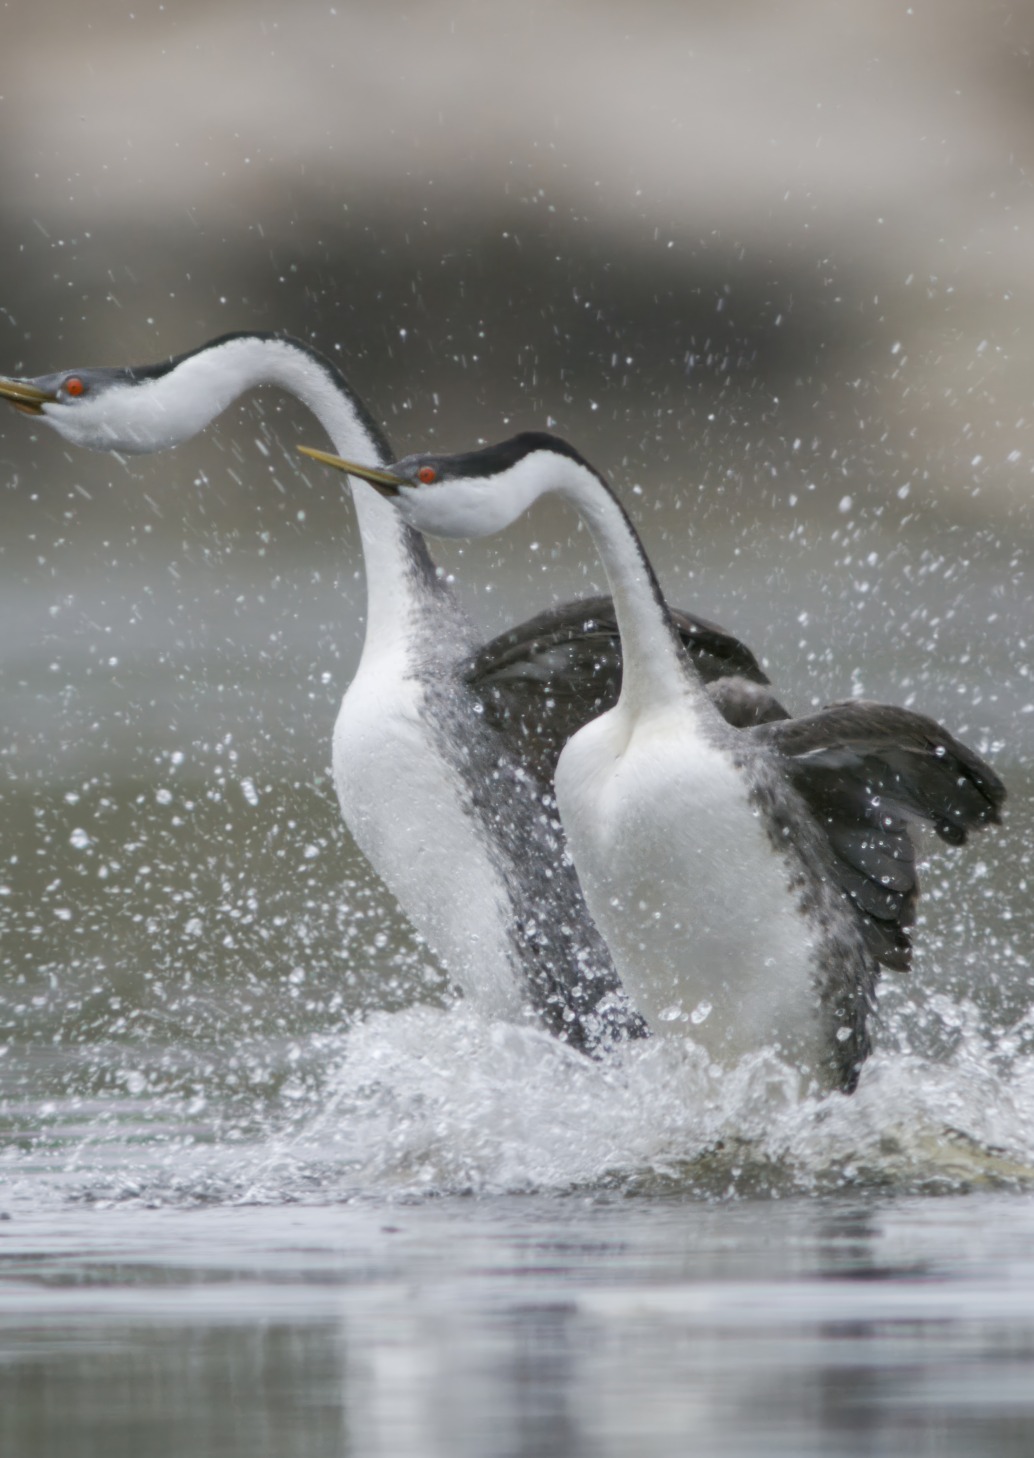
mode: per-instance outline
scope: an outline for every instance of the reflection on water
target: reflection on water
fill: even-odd
[[[1009,1196],[886,1203],[858,1198],[712,1205],[598,1196],[565,1200],[519,1199],[173,1211],[124,1209],[21,1217],[0,1228],[0,1447],[11,1454],[243,1454],[272,1458],[331,1454],[444,1455],[717,1454],[862,1454],[1027,1455],[1034,1426],[1034,1268],[1030,1256],[1034,1205]]]

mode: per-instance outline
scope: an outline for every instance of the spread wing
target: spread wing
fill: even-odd
[[[463,675],[481,705],[487,722],[521,740],[521,753],[549,785],[564,744],[577,730],[615,704],[621,685],[621,646],[612,601],[604,596],[576,601],[544,612],[483,645],[468,661]],[[706,619],[672,609],[683,644],[726,718],[739,728],[786,717],[752,651],[730,633]]]
[[[840,883],[860,912],[869,950],[886,966],[907,971],[912,954],[908,930],[913,921],[918,891],[913,834],[918,825],[930,826],[947,844],[962,845],[970,831],[999,822],[1006,789],[990,766],[933,720],[908,710],[862,700],[838,702],[815,714],[761,725],[750,733],[782,755],[788,777],[827,833]]]

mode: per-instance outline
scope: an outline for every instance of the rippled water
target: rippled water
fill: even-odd
[[[531,1028],[485,1024],[451,1001],[447,982],[349,845],[326,776],[328,729],[356,653],[359,586],[336,555],[182,551],[127,532],[119,544],[5,548],[1,661],[6,710],[0,912],[0,1451],[21,1454],[479,1454],[1029,1453],[1034,1447],[1034,948],[1027,879],[1031,839],[1027,565],[1012,541],[869,525],[764,539],[742,524],[711,542],[714,571],[688,570],[676,514],[651,532],[674,597],[723,618],[767,653],[774,678],[798,708],[857,688],[933,711],[993,758],[1012,791],[1008,825],[929,865],[913,975],[885,978],[876,1046],[856,1095],[799,1099],[787,1070],[763,1055],[720,1077],[686,1043],[645,1044],[608,1063],[589,1063]],[[542,603],[539,548],[520,536],[491,556],[452,558],[476,584],[490,568],[499,623]],[[559,593],[589,586],[573,567],[585,548],[576,538],[548,568]]]
[[[595,1194],[291,1205],[35,1210],[0,1227],[0,1435],[5,1453],[249,1454],[272,1458],[340,1454],[763,1454],[1028,1454],[1034,1412],[1032,1304],[1034,1210],[1029,1199],[982,1195],[940,1200],[854,1196],[710,1204],[673,1197]]]

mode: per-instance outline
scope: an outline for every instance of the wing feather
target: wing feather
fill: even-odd
[[[839,883],[860,912],[869,950],[885,965],[907,970],[912,952],[908,930],[913,923],[919,889],[914,834],[921,825],[931,828],[948,844],[962,844],[971,831],[999,822],[1006,790],[988,764],[932,719],[908,710],[862,700],[836,702],[819,713],[760,726],[751,731],[756,740],[780,752],[788,777],[827,834]]]
[[[551,783],[561,749],[574,732],[616,704],[621,684],[621,644],[611,598],[603,596],[576,601],[544,612],[487,643],[468,659],[464,675],[488,722],[501,731],[519,736],[523,752],[546,783]],[[709,620],[678,610],[671,610],[682,641],[699,674],[713,690],[717,704],[730,723],[742,728],[786,717],[752,651],[737,638]]]

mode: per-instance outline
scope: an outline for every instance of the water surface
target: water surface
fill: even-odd
[[[282,1458],[327,1454],[741,1454],[1028,1454],[1034,1415],[1034,1206],[1028,1198],[983,1195],[936,1201],[869,1197],[708,1204],[678,1199],[595,1196],[540,1197],[170,1209],[77,1209],[15,1217],[0,1230],[0,1439],[11,1454],[248,1454]]]

